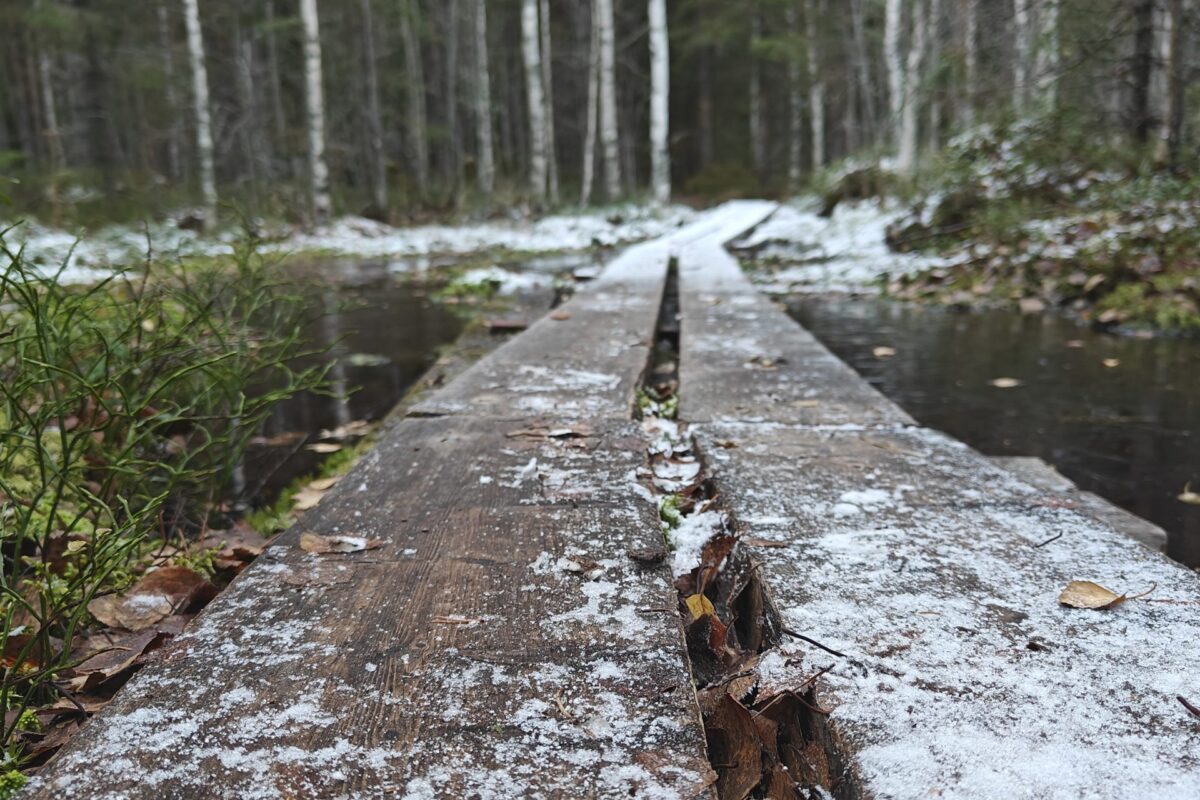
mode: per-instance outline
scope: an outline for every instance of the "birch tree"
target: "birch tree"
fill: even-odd
[[[825,109],[825,81],[820,62],[820,52],[818,40],[817,19],[823,10],[823,3],[819,0],[809,0],[805,17],[807,63],[809,87],[809,101],[813,166],[818,169],[824,166],[827,159],[825,130],[826,124]]]
[[[487,0],[475,0],[475,105],[477,152],[477,180],[480,190],[489,197],[495,189],[495,165],[490,80],[487,13]]]
[[[964,126],[971,127],[975,125],[975,107],[978,90],[978,31],[979,0],[965,0],[964,17],[964,72],[965,86],[961,113]]]
[[[749,119],[752,160],[754,169],[760,180],[765,180],[767,168],[767,130],[766,107],[762,83],[762,64],[757,51],[763,35],[761,14],[757,7],[752,11],[750,44]]]
[[[788,166],[789,188],[793,192],[798,190],[803,173],[802,160],[802,147],[804,122],[803,103],[802,69],[800,59],[793,54],[787,61],[787,81],[789,100],[789,153]],[[786,24],[793,41],[799,40],[800,31],[798,16],[794,5],[789,4],[786,13]]]
[[[1057,90],[1060,65],[1059,44],[1059,0],[1043,0],[1039,13],[1040,34],[1038,39],[1036,65],[1038,80],[1037,84],[1040,101],[1050,108],[1057,107]]]
[[[603,154],[606,194],[611,201],[621,194],[622,173],[621,166],[621,145],[616,94],[616,79],[615,26],[613,0],[595,0],[600,62],[600,138]]]
[[[885,15],[884,51],[888,83],[889,110],[894,143],[900,142],[901,117],[904,104],[904,75],[901,63],[900,49],[901,29],[903,21],[901,0],[886,0]]]
[[[417,0],[401,0],[400,19],[400,30],[404,53],[406,86],[406,118],[411,159],[419,194],[423,197],[428,196],[429,184],[429,149],[424,78],[418,27],[420,21]]]
[[[209,104],[209,93],[204,44],[199,14],[198,0],[182,0],[187,34],[187,42],[193,82],[193,110],[196,128],[196,144],[203,205],[204,225],[212,225],[216,222],[218,199],[215,180],[214,151]]]
[[[308,138],[310,201],[314,220],[320,222],[328,219],[332,210],[329,186],[329,173],[325,155],[326,144],[325,114],[320,34],[317,0],[300,0],[301,19],[304,37],[304,67]]]
[[[44,36],[37,45],[37,67],[43,114],[44,132],[51,158],[51,166],[54,171],[62,170],[67,163],[58,119],[56,93],[54,88],[52,60]],[[41,0],[35,0],[34,9],[41,8]]]
[[[593,4],[590,42],[585,123],[585,132],[581,173],[581,205],[586,206],[590,203],[593,190],[598,132],[600,72],[599,29],[596,20],[595,4]]]
[[[928,40],[928,28],[925,10],[925,0],[916,0],[913,5],[911,34],[902,82],[902,98],[900,120],[897,170],[904,175],[912,174],[916,165],[918,140],[919,87],[921,80],[921,71]]]
[[[548,190],[551,201],[557,203],[560,192],[555,123],[553,81],[551,21],[549,0],[540,0],[541,57],[545,112],[545,129],[548,171]]]
[[[368,131],[371,167],[370,168],[373,201],[380,214],[386,214],[388,207],[388,197],[386,155],[384,151],[382,109],[375,46],[375,36],[372,5],[372,0],[360,0],[362,12]]]
[[[671,173],[669,147],[669,103],[670,81],[669,48],[665,0],[650,0],[648,6],[651,72],[651,137],[652,179],[654,200],[661,204],[668,202],[671,195]]]
[[[540,51],[540,37],[538,19],[538,0],[523,0],[521,17],[522,27],[522,51],[525,71],[529,126],[530,160],[529,178],[531,191],[535,200],[542,201],[546,200],[547,180],[547,152],[544,93]]]
[[[1014,0],[1014,16],[1013,20],[1015,40],[1013,70],[1013,106],[1020,113],[1027,109],[1029,97],[1029,66],[1033,51],[1033,28],[1030,11],[1030,0]]]

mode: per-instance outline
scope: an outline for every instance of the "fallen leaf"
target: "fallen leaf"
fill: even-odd
[[[789,546],[788,542],[752,537],[741,538],[742,544],[752,547],[777,548],[785,548]]]
[[[1043,312],[1045,309],[1045,305],[1043,301],[1037,298],[1022,298],[1018,303],[1020,312],[1024,314],[1034,314]]]
[[[311,452],[319,454],[330,454],[338,452],[343,449],[343,445],[333,443],[321,442],[306,445],[304,449]]]
[[[1081,349],[1085,347],[1085,342],[1081,340],[1076,339],[1074,340],[1070,340],[1066,343],[1066,347],[1074,349]]]
[[[355,420],[335,428],[320,431],[319,436],[322,439],[342,440],[363,437],[370,433],[375,427],[372,423],[366,420]]]
[[[1009,377],[1002,377],[991,380],[990,383],[993,387],[1003,389],[1009,389],[1018,387],[1023,384],[1020,380]]]
[[[715,614],[715,608],[711,601],[703,594],[694,594],[686,597],[685,602],[692,615],[693,620],[697,620],[704,616],[711,616]]]
[[[351,553],[377,549],[384,544],[383,540],[343,535],[322,536],[309,532],[305,532],[300,535],[299,547],[306,552],[316,554]]]
[[[1144,597],[1155,590],[1156,584],[1145,592],[1130,597],[1124,594],[1119,595],[1114,592],[1091,581],[1072,581],[1062,592],[1059,597],[1059,603],[1075,608],[1088,609],[1111,609],[1127,601]]]
[[[559,310],[554,312],[549,315],[551,320],[559,321],[563,321],[571,319],[571,314],[566,311]]]
[[[667,553],[665,549],[661,548],[649,548],[645,549],[638,549],[626,551],[629,558],[640,563],[655,565],[660,564],[666,559]]]
[[[327,491],[340,481],[342,476],[334,476],[312,481],[295,494],[293,498],[293,508],[298,511],[305,511],[315,507]]]
[[[1113,368],[1118,367],[1121,363],[1119,359],[1111,358],[1107,358],[1102,361],[1104,367],[1109,368]]]
[[[759,784],[763,778],[762,749],[761,741],[750,712],[729,694],[725,694],[710,714],[704,718],[709,757],[718,772],[717,791],[718,797],[742,799],[749,796]]]
[[[88,691],[113,678],[130,671],[142,655],[171,636],[160,632],[155,626],[138,632],[128,633],[113,631],[91,638],[88,646],[94,648],[93,654],[74,668],[75,675],[67,682],[72,691],[76,693]]]
[[[1195,505],[1200,505],[1200,493],[1192,492],[1189,481],[1189,483],[1185,485],[1184,491],[1178,496],[1178,500],[1185,503]]]
[[[890,358],[895,356],[897,352],[894,348],[886,346],[882,346],[878,347],[875,347],[872,352],[875,357],[881,359]]]
[[[167,566],[148,572],[130,589],[122,595],[107,595],[94,598],[88,605],[89,612],[103,624],[132,631],[139,631],[154,625],[176,613],[190,610],[206,603],[216,595],[216,588],[205,578],[189,568],[180,566]]]

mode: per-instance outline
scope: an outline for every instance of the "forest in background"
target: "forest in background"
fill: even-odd
[[[910,174],[959,131],[985,121],[1047,114],[1129,149],[1138,168],[1166,166],[1186,172],[1194,158],[1188,102],[1194,71],[1195,10],[1190,0],[548,0],[100,0],[2,0],[0,21],[9,35],[0,65],[0,186],[18,213],[56,220],[129,219],[194,206],[202,219],[224,201],[257,215],[311,223],[337,211],[396,221],[526,203],[532,208],[642,197],[711,199],[735,195],[782,195],[799,191],[829,164],[851,156],[894,156],[895,171]]]

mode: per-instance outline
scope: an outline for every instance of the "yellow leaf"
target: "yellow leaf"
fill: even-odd
[[[704,594],[695,594],[686,598],[686,603],[688,608],[692,615],[693,620],[697,620],[704,616],[710,616],[715,614],[715,609],[711,601]]]
[[[1090,609],[1108,609],[1116,607],[1128,599],[1124,594],[1119,595],[1091,581],[1071,581],[1059,596],[1059,603],[1075,608]]]

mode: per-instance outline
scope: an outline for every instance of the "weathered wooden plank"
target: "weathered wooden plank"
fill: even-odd
[[[769,683],[795,681],[787,658],[804,653],[804,663],[835,663],[821,696],[845,772],[842,797],[1103,798],[1200,796],[1200,729],[1175,696],[1196,694],[1194,656],[1200,646],[1200,587],[1195,574],[1059,502],[941,434],[915,429],[834,430],[765,424],[706,425],[699,434],[718,486],[745,533],[787,544],[753,551],[785,626],[849,656],[840,660],[802,642],[788,642],[770,654],[762,671]],[[1156,588],[1150,597],[1105,612],[1061,607],[1057,594],[1072,580],[1091,580],[1123,593]]]
[[[680,417],[693,422],[764,419],[797,424],[911,424],[911,418],[869,385],[789,317],[754,290],[742,274],[736,260],[716,244],[705,240],[684,250],[680,256],[681,348],[680,377],[687,390],[680,393]]]
[[[28,796],[149,797],[490,797],[531,796],[562,797],[699,796],[711,781],[668,573],[644,569],[626,556],[626,550],[662,546],[655,506],[631,484],[645,446],[632,423],[610,425],[579,439],[508,437],[535,427],[534,420],[406,419],[303,522],[304,531],[378,537],[385,545],[361,554],[312,556],[299,548],[300,527],[286,534],[113,702],[49,768]]]

